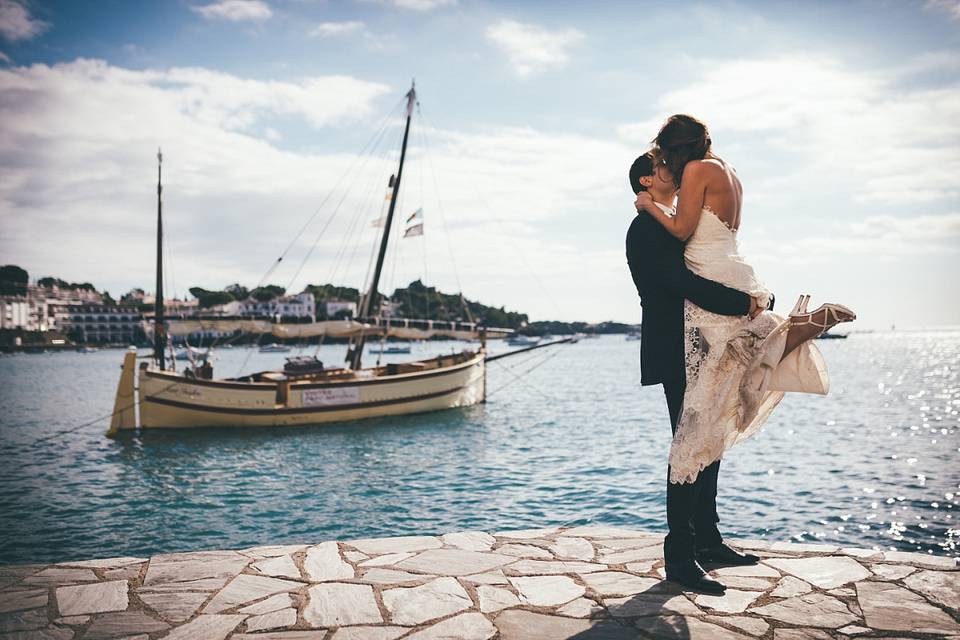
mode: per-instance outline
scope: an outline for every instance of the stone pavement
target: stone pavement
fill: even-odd
[[[781,542],[731,541],[764,557],[758,566],[714,570],[729,588],[723,597],[685,593],[662,579],[662,537],[645,532],[597,526],[489,532],[468,531],[436,536],[407,536],[163,555],[146,558],[125,557],[41,565],[0,567],[0,640],[114,640],[118,639],[233,640],[489,640],[684,638],[711,640],[825,640],[831,638],[960,638],[960,573],[951,557]]]

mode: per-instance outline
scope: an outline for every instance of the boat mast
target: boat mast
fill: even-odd
[[[393,185],[393,190],[372,281],[366,295],[362,298],[359,316],[362,320],[369,316],[371,306],[377,294],[378,286],[385,257],[400,186],[413,110],[416,99],[415,82],[412,82],[411,88],[407,95],[406,122],[401,151],[399,166]],[[352,369],[356,370],[360,368],[365,339],[365,335],[361,335],[351,339],[346,359]]]
[[[161,371],[165,370],[165,347],[163,281],[163,266],[162,262],[163,246],[162,205],[162,152],[158,148],[157,218],[157,247],[156,270],[155,305],[154,338],[154,356]]]

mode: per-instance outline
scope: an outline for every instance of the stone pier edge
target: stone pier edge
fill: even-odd
[[[628,529],[593,525],[493,532],[465,531],[435,536],[404,536],[195,552],[0,567],[0,640],[356,640],[475,640],[686,638],[710,640],[823,640],[841,638],[960,638],[960,573],[954,558],[917,553],[849,548],[832,545],[729,539],[731,546],[752,551],[763,558],[758,566],[715,568],[712,573],[729,586],[723,597],[687,593],[663,579],[662,535]]]

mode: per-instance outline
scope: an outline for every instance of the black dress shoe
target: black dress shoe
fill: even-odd
[[[726,586],[720,582],[709,577],[704,569],[694,560],[671,563],[665,565],[666,579],[679,584],[689,589],[712,595],[721,595],[725,592]]]
[[[697,561],[735,566],[743,566],[757,564],[761,558],[753,554],[747,554],[741,553],[722,543],[712,547],[696,550]]]

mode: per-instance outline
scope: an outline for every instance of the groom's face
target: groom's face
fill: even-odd
[[[661,193],[673,193],[676,189],[675,184],[673,179],[673,175],[667,167],[661,163],[656,163],[654,167],[653,179],[651,188]]]

